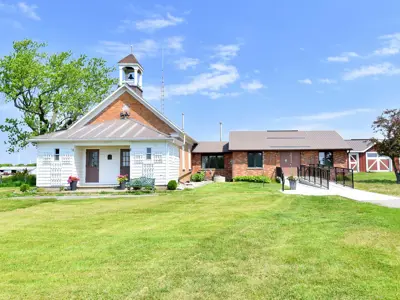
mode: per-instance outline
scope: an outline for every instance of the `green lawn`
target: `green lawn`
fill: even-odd
[[[75,299],[239,299],[400,299],[400,209],[393,209],[332,197],[315,197],[282,195],[277,184],[268,185],[240,183],[210,184],[200,189],[148,197],[127,199],[59,201],[35,204],[30,200],[0,200],[0,299],[56,298]]]
[[[374,172],[370,173],[354,173],[355,188],[370,191],[389,195],[400,196],[400,184],[396,184],[396,178],[393,172]]]

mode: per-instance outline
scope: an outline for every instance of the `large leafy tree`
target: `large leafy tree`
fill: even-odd
[[[400,172],[399,167],[396,162],[400,155],[400,109],[388,109],[383,112],[374,122],[372,126],[375,132],[383,136],[383,139],[378,139],[374,138],[370,140],[375,143],[376,151],[377,149],[378,154],[387,156],[391,158],[393,162],[393,168],[396,176],[396,180],[399,185],[400,183]]]
[[[16,152],[27,146],[30,137],[65,129],[85,113],[91,107],[102,100],[116,81],[110,76],[113,69],[108,67],[103,59],[95,58],[90,59],[84,55],[76,57],[69,51],[49,54],[44,51],[46,44],[27,39],[21,41],[13,42],[13,53],[0,59],[0,92],[4,97],[6,103],[11,102],[20,113],[6,118],[5,124],[0,125],[0,130],[8,134],[8,141],[4,142],[8,145],[8,152]]]

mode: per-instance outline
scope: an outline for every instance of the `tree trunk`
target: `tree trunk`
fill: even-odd
[[[399,184],[400,184],[400,172],[399,170],[396,174],[396,183]]]

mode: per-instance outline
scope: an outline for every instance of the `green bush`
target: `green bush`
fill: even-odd
[[[351,181],[351,177],[346,175],[342,176],[344,175],[337,175],[336,180],[339,182],[343,182],[343,178],[345,181]]]
[[[247,182],[264,183],[271,183],[271,179],[269,177],[260,175],[261,176],[238,176],[233,178],[233,181],[238,182]]]
[[[203,171],[200,172],[195,174],[194,173],[191,177],[191,181],[196,182],[200,182],[205,180],[205,172]]]
[[[177,183],[178,182],[174,180],[170,180],[168,183],[167,188],[169,190],[176,190],[178,185]]]
[[[18,187],[25,183],[29,185],[30,186],[36,186],[36,176],[32,175],[25,171],[21,172],[17,172],[14,174],[10,176],[5,177],[3,176],[1,181],[0,183],[0,187]]]
[[[30,187],[28,184],[22,184],[20,187],[20,191],[24,193],[28,191],[29,191]]]

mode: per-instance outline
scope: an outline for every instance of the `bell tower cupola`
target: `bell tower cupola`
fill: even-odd
[[[127,56],[118,62],[119,70],[119,86],[122,86],[123,84],[127,84],[142,96],[143,90],[143,72],[144,72],[143,68],[134,55],[132,53]]]

